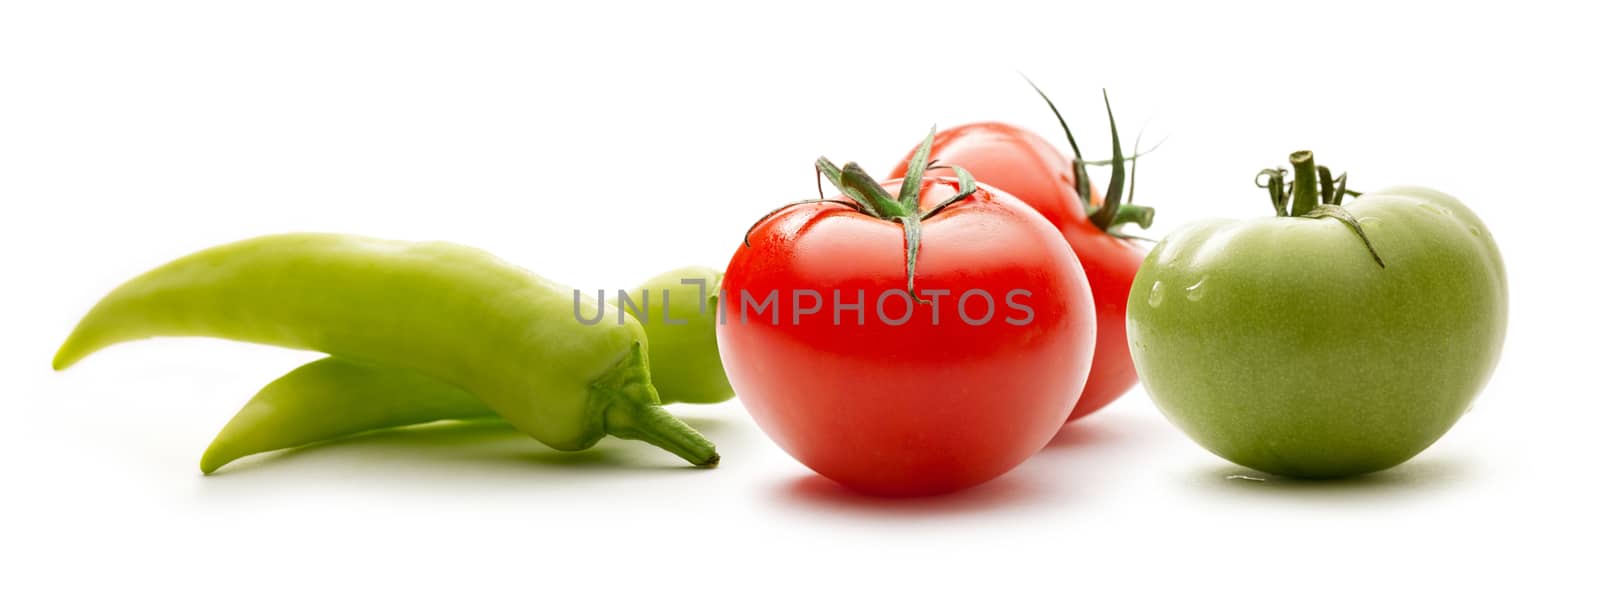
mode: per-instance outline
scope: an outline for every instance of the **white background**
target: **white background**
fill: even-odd
[[[535,602],[628,598],[680,601],[965,599],[1105,602],[1110,597],[1206,600],[1594,599],[1596,419],[1593,224],[1596,125],[1592,18],[1530,2],[1499,6],[1314,3],[1239,6],[935,3],[893,9],[827,2],[620,6],[607,3],[319,2],[14,2],[0,9],[0,483],[0,601],[441,601],[496,597]],[[1028,72],[1058,100],[1094,157],[1107,153],[1098,89],[1109,86],[1129,139],[1142,125],[1170,142],[1141,166],[1138,201],[1159,207],[1155,237],[1198,216],[1255,216],[1272,212],[1252,175],[1306,146],[1360,189],[1412,182],[1452,192],[1482,214],[1502,246],[1512,283],[1511,329],[1498,373],[1471,413],[1437,445],[1401,468],[1358,480],[1322,484],[1228,479],[1246,472],[1204,452],[1166,423],[1138,389],[999,481],[942,500],[882,501],[853,496],[812,475],[765,439],[737,402],[682,410],[725,454],[721,468],[699,472],[650,447],[610,439],[588,454],[559,455],[505,429],[477,427],[395,433],[240,462],[211,478],[199,475],[196,460],[211,436],[260,385],[315,355],[219,341],[153,341],[115,347],[60,375],[47,362],[80,313],[122,280],[186,252],[252,235],[297,229],[472,243],[572,286],[617,288],[678,264],[723,265],[745,227],[769,207],[813,193],[812,160],[821,153],[884,173],[931,125],[1000,118],[1062,140],[1016,70]]]

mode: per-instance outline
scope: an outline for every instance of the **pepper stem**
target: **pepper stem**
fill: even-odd
[[[604,406],[603,420],[606,433],[620,438],[644,441],[668,451],[697,466],[714,467],[721,460],[714,445],[691,427],[665,411],[661,406],[659,396],[650,382],[648,366],[644,359],[642,343],[635,342],[628,356],[590,385],[590,399],[593,404]]]
[[[622,438],[644,441],[668,451],[697,466],[704,467],[715,467],[721,459],[714,445],[692,428],[667,412],[658,404],[640,404],[628,402],[611,405],[607,410],[605,421],[608,434]]]

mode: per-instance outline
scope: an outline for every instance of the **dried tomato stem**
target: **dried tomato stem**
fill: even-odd
[[[1307,150],[1293,152],[1289,157],[1293,173],[1293,179],[1291,189],[1292,206],[1290,212],[1290,216],[1301,216],[1311,211],[1318,203],[1318,175],[1312,152]]]

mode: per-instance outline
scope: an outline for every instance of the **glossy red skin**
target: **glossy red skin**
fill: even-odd
[[[904,232],[898,224],[862,215],[835,204],[809,204],[788,209],[759,224],[733,257],[724,275],[722,303],[727,316],[717,329],[719,349],[730,381],[758,425],[789,454],[820,474],[858,491],[889,496],[933,495],[973,486],[1005,473],[1045,446],[1068,415],[1085,381],[1093,352],[1095,323],[1089,286],[1080,266],[1054,229],[1034,212],[1004,193],[983,190],[924,222],[915,289],[950,289],[940,302],[936,326],[932,305],[918,305],[909,322],[896,327],[881,320],[874,308],[881,292],[906,289]],[[982,326],[967,325],[956,313],[956,296],[969,289],[987,289],[995,299],[995,316]],[[741,321],[740,293],[748,291],[756,301],[778,289],[784,310],[776,327],[767,313]],[[823,310],[793,325],[791,292],[800,288],[816,290],[825,297]],[[1034,318],[1026,326],[1009,325],[1003,318],[1021,319],[1023,314],[1006,307],[1004,295],[1015,288],[1029,289]],[[841,313],[841,325],[832,324],[832,291],[841,291],[841,302],[854,303],[857,289],[866,291],[864,326],[850,310]],[[925,208],[955,193],[952,182],[924,181],[923,204]],[[891,319],[905,312],[904,298],[892,297],[884,306]],[[968,307],[972,316],[981,315],[982,299],[972,298]],[[898,180],[884,185],[896,192]]]
[[[1075,188],[1076,179],[1071,161],[1049,142],[1029,130],[1001,123],[983,121],[937,132],[931,155],[942,164],[962,166],[983,184],[1008,192],[1040,213],[1065,236],[1086,273],[1096,302],[1098,328],[1095,355],[1087,384],[1067,422],[1099,410],[1126,393],[1138,380],[1128,347],[1125,317],[1128,297],[1134,277],[1147,252],[1143,247],[1105,233],[1089,221]],[[904,176],[910,154],[897,165],[891,176]],[[1099,193],[1090,188],[1096,205],[1102,204]],[[949,171],[934,171],[929,174],[944,175]]]

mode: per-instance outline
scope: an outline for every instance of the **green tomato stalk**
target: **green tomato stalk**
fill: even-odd
[[[1074,186],[1090,222],[1101,230],[1113,236],[1127,238],[1118,228],[1123,224],[1136,223],[1143,229],[1149,229],[1153,222],[1155,208],[1133,204],[1134,176],[1138,157],[1160,146],[1159,142],[1148,151],[1140,152],[1139,145],[1142,134],[1135,141],[1133,156],[1124,156],[1120,143],[1120,138],[1107,92],[1102,90],[1112,137],[1112,158],[1104,161],[1085,161],[1073,134],[1062,115],[1049,97],[1031,79],[1023,76],[1036,93],[1045,101],[1066,136],[1073,154]],[[1113,169],[1104,197],[1104,203],[1097,207],[1093,205],[1091,185],[1085,166],[1109,164]],[[1122,198],[1123,183],[1127,182],[1128,196],[1125,203]],[[1130,164],[1129,171],[1124,171],[1124,163]]]
[[[913,155],[901,184],[898,197],[890,195],[882,185],[855,162],[848,162],[841,168],[825,157],[819,157],[814,164],[819,178],[818,198],[784,204],[764,215],[745,232],[744,245],[750,247],[749,235],[755,228],[782,211],[794,206],[817,203],[839,204],[865,215],[900,224],[905,232],[907,292],[916,303],[928,303],[917,294],[914,286],[916,264],[921,244],[921,222],[941,212],[954,203],[967,199],[977,191],[976,182],[971,173],[959,166],[940,166],[929,161],[937,127],[930,130]],[[948,168],[958,177],[958,192],[925,211],[921,210],[921,184],[926,170],[939,167]],[[849,199],[824,199],[819,180],[824,177]]]
[[[1303,150],[1290,154],[1289,159],[1293,169],[1291,181],[1285,182],[1285,177],[1292,173],[1280,167],[1264,169],[1257,175],[1257,186],[1267,190],[1278,217],[1319,219],[1332,218],[1344,224],[1358,236],[1376,263],[1383,269],[1386,265],[1358,221],[1341,204],[1347,194],[1355,196],[1360,194],[1346,190],[1347,174],[1342,173],[1335,179],[1328,168],[1316,165],[1311,151]],[[1265,184],[1260,180],[1266,176]]]

